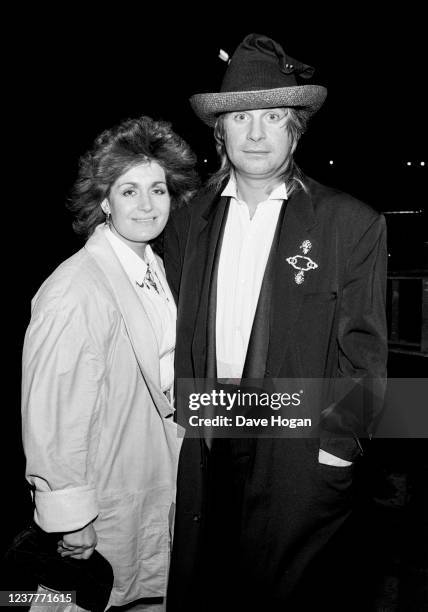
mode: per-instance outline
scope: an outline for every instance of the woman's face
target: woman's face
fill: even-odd
[[[142,256],[147,243],[157,237],[163,230],[168,219],[170,208],[170,198],[166,183],[165,171],[158,163],[152,161],[134,166],[118,178],[112,186],[108,198],[103,204],[103,211],[111,214],[111,230],[138,254]]]

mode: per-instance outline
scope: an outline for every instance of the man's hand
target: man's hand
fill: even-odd
[[[76,531],[63,534],[63,538],[58,543],[57,552],[63,557],[71,557],[77,559],[88,559],[92,554],[97,543],[97,536],[92,523],[91,523],[81,529]]]

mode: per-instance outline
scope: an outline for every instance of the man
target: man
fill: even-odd
[[[198,94],[190,99],[196,115],[213,128],[222,166],[190,207],[177,212],[167,228],[165,260],[170,283],[179,297],[176,378],[261,379],[298,379],[353,380],[384,378],[387,351],[384,306],[386,270],[384,217],[349,195],[330,189],[301,174],[292,156],[309,118],[321,107],[327,94],[325,87],[304,82],[315,70],[287,56],[281,46],[265,36],[251,34],[239,45],[228,66],[220,93]],[[322,417],[318,438],[184,439],[179,467],[177,509],[168,601],[169,610],[283,610],[300,609],[314,562],[351,513],[352,470],[361,452],[361,407],[352,392],[333,390],[329,402],[321,406]]]

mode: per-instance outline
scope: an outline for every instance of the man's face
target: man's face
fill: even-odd
[[[236,173],[241,176],[256,179],[275,179],[284,171],[290,155],[294,150],[294,146],[286,128],[288,111],[286,108],[263,109],[242,111],[236,111],[225,114],[224,119],[224,127],[225,145],[228,156],[235,169]]]

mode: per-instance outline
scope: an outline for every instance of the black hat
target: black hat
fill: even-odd
[[[4,589],[11,591],[36,591],[39,585],[54,591],[65,592],[76,591],[76,603],[82,608],[96,612],[103,612],[107,605],[113,584],[113,571],[109,562],[96,549],[88,560],[80,560],[69,557],[62,557],[57,551],[57,544],[64,534],[56,533],[46,533],[33,522],[28,527],[16,536],[2,561],[0,580]]]
[[[219,93],[194,94],[190,99],[193,110],[207,125],[214,126],[217,116],[222,113],[231,111],[283,107],[299,107],[305,109],[310,116],[322,106],[327,94],[327,88],[312,84],[300,85],[301,80],[312,78],[315,68],[288,57],[282,47],[273,40],[263,35],[249,34],[237,48],[230,61]]]

